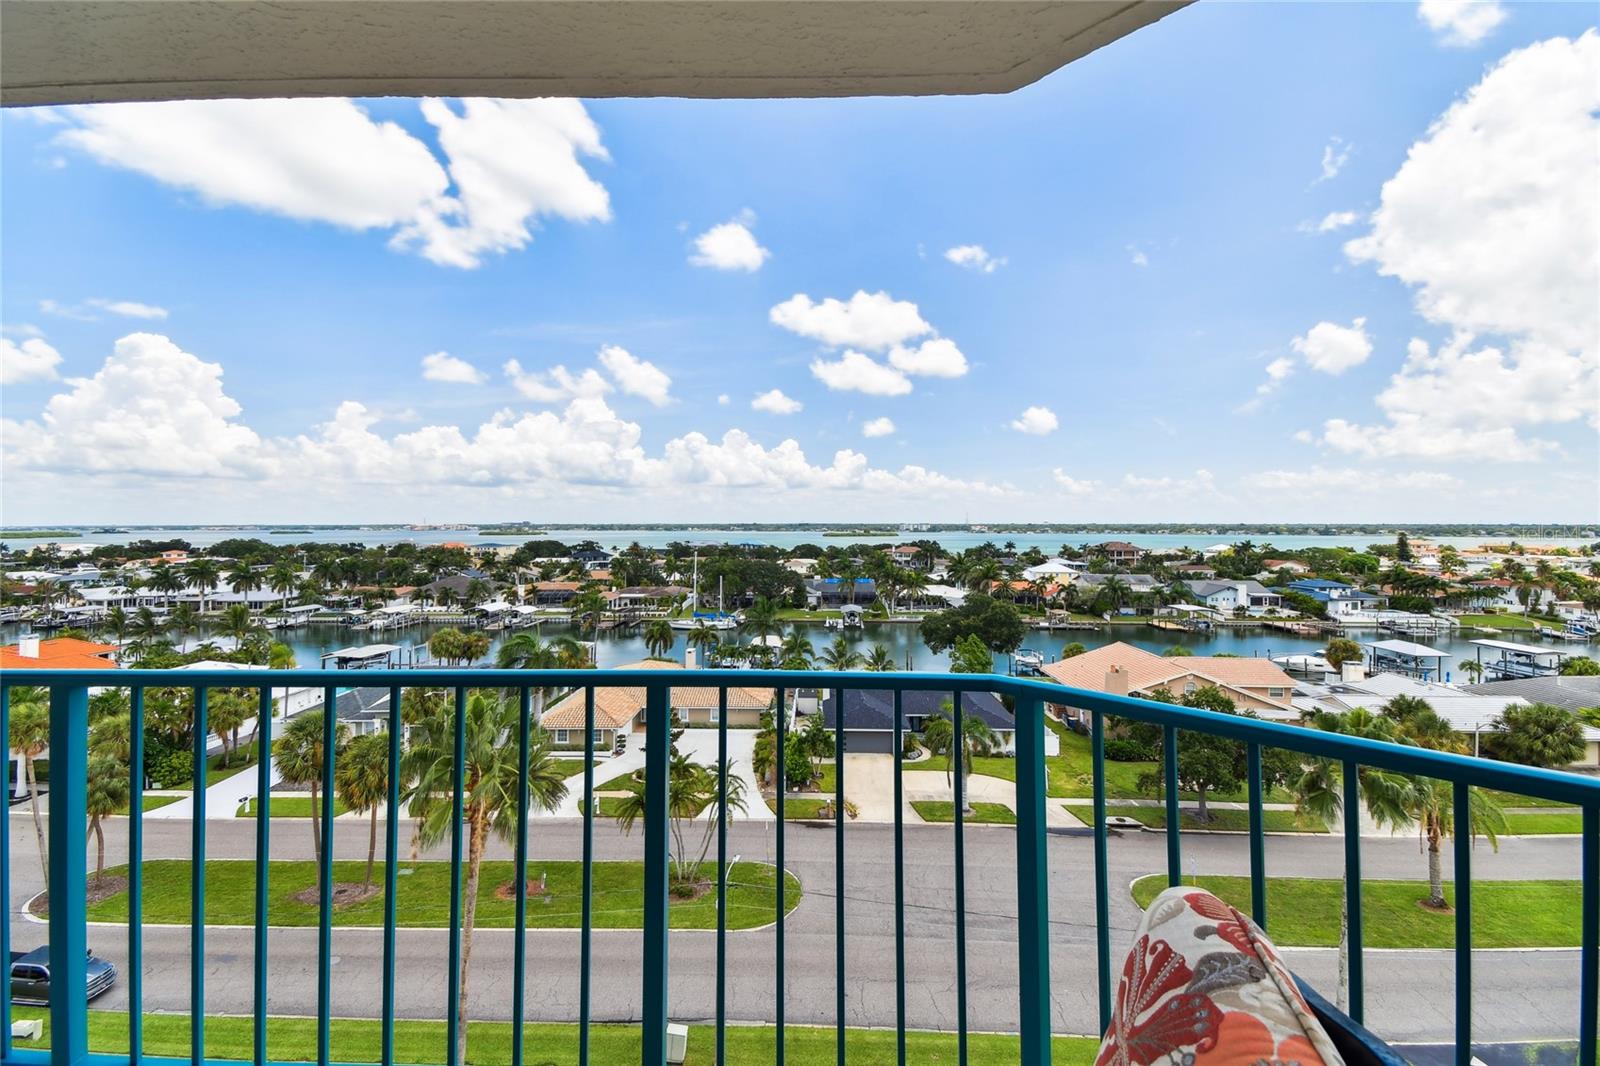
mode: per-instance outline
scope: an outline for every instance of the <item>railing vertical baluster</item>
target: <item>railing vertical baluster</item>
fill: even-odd
[[[51,687],[49,731],[51,761],[51,787],[48,794],[48,813],[49,967],[52,984],[65,990],[86,988],[87,951],[86,908],[87,870],[84,830],[87,819],[87,767],[88,689],[83,684]],[[88,1057],[86,997],[71,995],[50,996],[51,1066],[80,1066]]]
[[[204,1060],[205,976],[205,937],[206,915],[205,887],[206,859],[206,795],[209,775],[207,754],[209,734],[207,688],[194,689],[194,711],[192,756],[191,889],[191,1061],[197,1066]]]
[[[1600,1011],[1600,806],[1590,805],[1583,808],[1582,866],[1582,941],[1580,963],[1580,1010],[1579,1063],[1592,1063],[1600,1060],[1600,1049],[1597,1045],[1597,1015]]]
[[[532,690],[525,686],[519,689],[517,831],[515,846],[514,927],[514,965],[512,995],[512,1029],[511,1066],[523,1066],[524,1038],[526,962],[527,862],[529,802],[529,748],[531,736],[531,716]]]
[[[335,753],[338,721],[336,687],[325,687],[322,724],[321,837],[318,876],[319,891],[317,1048],[318,1066],[327,1066],[331,1059],[332,922],[333,902],[333,822],[335,814]]]
[[[6,960],[9,967],[10,951],[11,898],[10,887],[11,857],[10,852],[10,810],[13,794],[11,778],[12,752],[10,741],[10,688],[0,685],[0,747],[4,747],[2,764],[0,768],[0,959]],[[10,1021],[11,1015],[9,973],[7,979],[0,982],[0,1029],[0,1059],[9,1058],[11,1049]],[[129,1032],[138,1030],[136,1025]]]
[[[785,1066],[785,1016],[786,994],[785,967],[785,827],[786,823],[785,802],[786,783],[785,758],[787,747],[787,713],[784,690],[780,688],[777,697],[775,770],[776,782],[776,815],[775,838],[776,882],[775,951],[775,1066]]]
[[[1170,887],[1182,884],[1181,841],[1181,815],[1178,772],[1178,738],[1176,726],[1166,725],[1163,729],[1163,753],[1168,879]]]
[[[138,685],[129,691],[129,823],[127,892],[128,904],[128,991],[129,1059],[131,1066],[138,1066],[143,1056],[142,993],[142,900],[144,753],[144,688]],[[0,946],[0,958],[9,959],[7,951]],[[9,1018],[9,1011],[0,1011],[0,1018]]]
[[[1108,870],[1108,832],[1107,828],[1104,735],[1104,715],[1098,710],[1091,712],[1094,840],[1095,894],[1097,941],[1097,996],[1100,1032],[1104,1032],[1110,1025],[1112,1006]]]
[[[579,1066],[588,1066],[590,1054],[590,1010],[591,998],[592,922],[594,791],[594,762],[595,690],[592,685],[585,688],[585,751],[582,850],[582,919],[580,935],[579,1061]]]
[[[717,854],[718,874],[717,897],[716,1026],[715,1038],[716,1048],[715,1063],[722,1064],[726,1058],[725,1038],[726,1016],[726,940],[727,912],[726,899],[728,879],[727,856],[728,724],[728,689],[724,686],[719,688],[718,701],[718,741]]]
[[[644,917],[642,984],[642,1066],[664,1066],[666,1059],[666,1027],[668,1019],[668,865],[669,835],[668,830],[671,754],[670,695],[666,684],[656,683],[646,689],[646,735]]]
[[[963,729],[963,693],[959,690],[953,690],[953,711],[952,750],[954,790],[953,806],[956,926],[955,930],[958,1064],[964,1066],[968,1063],[968,1048],[965,863],[964,846],[964,810],[966,795],[964,776],[965,756]]]
[[[1472,915],[1471,870],[1472,830],[1469,787],[1464,780],[1455,780],[1453,788],[1454,826],[1454,875],[1456,1000],[1455,1060],[1458,1066],[1469,1066],[1472,1061]]]
[[[254,1066],[265,1066],[267,1059],[268,974],[269,942],[270,802],[272,782],[273,705],[271,688],[262,688],[259,693],[256,732],[257,740],[255,909],[252,1044]],[[130,1020],[137,1017],[136,1007],[130,1003]]]
[[[1048,1066],[1051,1061],[1048,896],[1048,865],[1046,812],[1046,779],[1044,749],[1044,705],[1038,697],[1018,698],[1015,709],[1016,762],[1018,926],[1019,1010],[1022,1066]]]
[[[894,716],[894,780],[893,784],[894,826],[895,920],[896,1002],[896,1030],[897,1066],[906,1066],[907,1057],[906,1036],[905,892],[904,887],[903,782],[903,711],[902,690],[896,687],[893,700]]]
[[[844,793],[847,714],[845,700],[846,690],[837,687],[835,694],[837,712],[834,742],[835,768],[834,811],[835,829],[835,888],[836,1018],[836,1060],[839,1066],[844,1066],[846,1051],[845,918],[845,853],[844,824],[846,820]]]
[[[1255,924],[1265,930],[1267,924],[1266,861],[1265,855],[1262,756],[1261,746],[1252,741],[1247,747],[1247,760],[1252,916]]]
[[[397,944],[396,940],[400,799],[404,691],[401,686],[392,686],[389,691],[388,762],[385,832],[384,910],[382,1003],[381,1066],[393,1066],[395,1055],[394,1037],[395,995],[397,972]]]
[[[1345,837],[1345,856],[1348,957],[1348,988],[1347,999],[1350,1017],[1359,1023],[1364,1017],[1364,984],[1361,881],[1359,767],[1354,760],[1344,760],[1342,772],[1343,792],[1343,826]]]
[[[461,1066],[459,1052],[461,1019],[457,1009],[460,991],[460,964],[462,949],[462,875],[467,696],[466,689],[458,685],[454,690],[451,821],[450,922],[448,949],[446,1052],[446,1066]]]

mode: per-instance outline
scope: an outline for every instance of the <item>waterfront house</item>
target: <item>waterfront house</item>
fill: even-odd
[[[619,736],[640,733],[647,727],[646,690],[642,687],[596,687],[595,692],[595,727],[591,742],[597,751],[610,751]],[[556,749],[582,749],[586,712],[585,694],[577,689],[547,708],[541,720]],[[695,686],[670,689],[670,704],[686,727],[718,726],[720,707],[717,688]],[[760,725],[760,715],[775,705],[774,689],[732,687],[728,688],[728,725],[732,728],[754,728]],[[680,664],[664,660],[649,659],[616,667],[621,670],[683,670]]]
[[[1228,696],[1239,710],[1250,710],[1267,719],[1294,720],[1300,717],[1292,702],[1295,681],[1278,666],[1265,658],[1182,656],[1162,656],[1120,641],[1062,661],[1044,665],[1041,670],[1048,678],[1066,686],[1121,695],[1146,696],[1161,688],[1178,698],[1212,685]]]
[[[1322,604],[1329,618],[1336,621],[1369,622],[1375,620],[1375,614],[1387,606],[1389,597],[1364,591],[1346,583],[1324,579],[1308,579],[1290,581],[1285,588],[1308,596]]]
[[[1121,566],[1129,566],[1137,564],[1146,554],[1146,550],[1125,541],[1109,541],[1096,545],[1088,547],[1088,553],[1101,556],[1111,563]]]
[[[835,608],[844,603],[867,604],[876,599],[876,582],[871,578],[863,577],[855,579],[853,587],[837,577],[825,578],[813,578],[806,581],[806,593],[808,606],[815,608]]]
[[[1281,608],[1283,603],[1281,593],[1276,590],[1268,589],[1253,579],[1220,581],[1214,580],[1189,580],[1184,583],[1195,596],[1207,607],[1230,616],[1240,607],[1254,615]]]
[[[1574,713],[1600,706],[1600,676],[1576,676],[1542,675],[1534,677],[1509,678],[1461,686],[1463,691],[1506,703],[1518,698],[1557,706]],[[1580,765],[1589,768],[1600,768],[1600,729],[1586,723],[1584,727],[1585,755]]]
[[[846,692],[844,705],[845,751],[853,754],[893,752],[894,692],[887,690],[851,690]],[[966,692],[961,695],[963,712],[981,719],[997,737],[993,754],[1014,754],[1015,721],[997,697],[988,692]],[[920,732],[930,719],[940,714],[949,715],[950,694],[932,691],[907,691],[902,693],[902,733]],[[829,689],[821,701],[820,712],[829,732],[837,730],[837,692]]]

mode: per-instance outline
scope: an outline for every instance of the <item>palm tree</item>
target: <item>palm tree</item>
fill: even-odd
[[[526,787],[531,803],[549,811],[566,795],[566,781],[550,756],[548,736],[540,728],[530,734],[527,779],[522,781],[517,743],[508,741],[517,734],[520,716],[517,702],[490,691],[474,691],[466,702],[466,759],[461,768],[464,826],[467,839],[468,876],[465,888],[457,1015],[459,1061],[466,1062],[468,984],[482,861],[490,832],[508,842],[516,836],[519,790]],[[412,728],[412,746],[403,763],[413,815],[420,814],[422,843],[427,846],[444,839],[452,829],[453,804],[430,799],[453,791],[455,776],[455,708],[452,703],[446,713],[423,720]],[[415,800],[424,797],[419,813]],[[515,876],[525,878],[525,870],[519,869]]]
[[[707,652],[716,648],[721,643],[716,631],[702,623],[689,632],[687,642],[690,647],[695,648],[702,662]]]
[[[964,580],[964,586],[970,590],[988,590],[993,584],[1003,580],[1004,573],[999,563],[993,559],[986,558],[975,562],[967,569]]]
[[[576,662],[587,660],[579,643],[565,636],[549,643],[530,633],[518,633],[507,640],[497,652],[496,669],[545,670],[572,668]],[[532,719],[535,723],[541,722],[546,699],[551,692],[550,688],[536,688],[531,691]]]
[[[646,622],[642,629],[642,635],[648,654],[656,658],[666,658],[675,643],[674,632],[669,622],[663,618],[655,618]]]
[[[899,665],[895,660],[887,647],[882,644],[875,644],[865,658],[862,665],[864,669],[870,672],[887,672],[894,671]]]
[[[389,772],[388,738],[381,733],[371,733],[353,738],[340,754],[335,770],[335,790],[347,809],[359,813],[370,812],[369,847],[363,884],[363,890],[371,889],[377,838],[377,813],[387,793]],[[386,856],[386,862],[394,862],[394,856]]]
[[[181,591],[184,586],[184,578],[168,564],[160,564],[152,569],[149,580],[148,587],[154,591],[161,593],[169,604],[172,596]]]
[[[842,672],[858,669],[863,660],[861,655],[841,634],[821,653],[820,661],[824,667],[831,671]]]
[[[1331,824],[1340,815],[1346,787],[1340,761],[1326,758],[1310,758],[1293,786],[1298,813],[1324,824]],[[1404,775],[1368,766],[1361,766],[1356,783],[1360,800],[1377,826],[1397,829],[1410,825],[1412,781]],[[1307,723],[1314,728],[1370,739],[1392,742],[1396,739],[1393,722],[1362,708],[1356,708],[1343,715],[1315,714]],[[1348,973],[1348,894],[1341,890],[1341,900],[1337,1002],[1342,1011],[1347,1005]],[[1359,832],[1359,826],[1347,826],[1345,832]]]
[[[720,818],[714,815],[699,823],[698,815],[717,801],[720,789],[719,770],[699,764],[674,752],[670,764],[668,791],[668,810],[670,819],[672,880],[678,885],[695,884],[720,824]],[[629,795],[620,800],[617,811],[618,824],[627,834],[645,814],[645,780],[630,781]],[[736,775],[729,760],[721,765],[720,775],[726,777],[728,822],[732,823],[734,811],[746,811],[743,779]],[[688,838],[697,823],[701,828],[697,847]]]
[[[103,879],[105,860],[105,846],[103,828],[104,819],[128,807],[130,796],[130,783],[126,764],[112,755],[103,753],[90,755],[87,767],[86,807],[89,820],[88,832],[95,839],[97,848],[95,882],[98,886]]]
[[[227,606],[220,629],[222,634],[235,640],[237,646],[242,646],[246,639],[256,630],[256,623],[246,603],[234,603]]]
[[[1459,664],[1459,668],[1462,673],[1470,676],[1473,682],[1481,681],[1483,671],[1483,667],[1480,661],[1474,660],[1462,660]]]
[[[169,622],[172,632],[177,636],[180,648],[186,641],[188,634],[195,631],[198,624],[195,609],[187,603],[179,603],[172,610],[169,616]]]
[[[767,597],[758,597],[744,613],[743,627],[750,631],[757,639],[758,654],[769,664],[772,657],[772,650],[767,643],[767,638],[781,632],[781,609],[777,602]]]
[[[595,587],[578,592],[570,602],[570,607],[573,624],[581,629],[587,627],[596,635],[607,606],[607,601],[601,591]]]
[[[847,595],[849,604],[854,605],[857,579],[862,576],[862,570],[859,564],[853,559],[846,558],[841,560],[834,565],[834,576],[838,579]]]
[[[14,688],[12,692],[9,727],[10,733],[8,750],[18,753],[23,759],[24,780],[29,793],[30,805],[44,878],[44,889],[49,890],[49,872],[48,855],[39,805],[34,760],[48,748],[50,721],[48,698],[43,688]],[[10,796],[4,798],[9,805]]]
[[[324,714],[337,712],[333,707],[304,711],[288,721],[282,734],[273,744],[273,755],[281,778],[290,784],[308,787],[311,795],[311,828],[313,836],[314,856],[320,866],[323,839],[318,799],[323,773],[323,748]],[[349,735],[348,726],[337,722],[334,743],[335,756],[344,745]]]
[[[104,622],[104,627],[108,630],[119,645],[124,643],[131,626],[131,621],[125,609],[120,605],[114,605],[108,609]]]
[[[947,783],[952,783],[952,769],[959,762],[963,783],[963,813],[971,813],[969,784],[974,756],[989,755],[998,746],[998,738],[989,725],[980,717],[970,712],[963,712],[961,722],[961,750],[958,757],[955,747],[954,709],[951,701],[947,700],[942,703],[938,712],[924,724],[923,742],[931,754],[947,756]]]
[[[816,654],[813,645],[801,628],[796,627],[785,636],[779,649],[780,663],[786,669],[810,670]]]
[[[166,623],[155,615],[154,611],[149,606],[138,608],[132,624],[132,631],[140,643],[145,644],[153,643],[161,637],[166,631]]]
[[[203,615],[206,609],[206,595],[219,581],[221,572],[217,563],[211,559],[203,557],[190,563],[184,573],[185,583],[199,594],[199,612]]]
[[[287,558],[273,564],[266,574],[267,587],[283,597],[282,606],[288,606],[291,597],[298,589],[300,582],[298,570]]]

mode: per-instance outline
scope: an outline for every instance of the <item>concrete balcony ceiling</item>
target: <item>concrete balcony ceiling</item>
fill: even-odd
[[[0,12],[0,101],[8,106],[170,99],[329,96],[821,97],[1001,93],[1017,89],[1183,6],[1186,0],[1071,0],[1067,3],[994,0],[325,0],[278,2],[192,0],[2,0]]]

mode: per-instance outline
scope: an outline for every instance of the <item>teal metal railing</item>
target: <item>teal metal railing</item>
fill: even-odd
[[[645,889],[640,1016],[644,1066],[664,1064],[671,966],[668,917],[669,693],[676,686],[719,689],[717,811],[727,812],[727,686],[773,688],[780,708],[797,688],[834,691],[843,716],[847,690],[894,692],[894,888],[897,1060],[906,1062],[906,958],[902,763],[903,695],[916,690],[949,693],[960,708],[962,692],[991,692],[1009,699],[1016,719],[1017,1032],[1024,1066],[1051,1062],[1051,998],[1045,743],[1046,704],[1069,705],[1091,716],[1097,993],[1102,1030],[1111,1020],[1112,984],[1104,751],[1108,717],[1162,727],[1168,879],[1178,884],[1182,874],[1177,762],[1182,730],[1241,741],[1247,747],[1251,897],[1254,920],[1267,928],[1267,853],[1263,811],[1262,750],[1272,748],[1338,761],[1352,784],[1363,766],[1452,781],[1455,821],[1455,1053],[1463,1066],[1472,1058],[1472,900],[1469,788],[1482,787],[1574,805],[1582,810],[1578,1062],[1595,1062],[1600,993],[1600,780],[1379,742],[1255,719],[1056,686],[1048,682],[993,675],[759,671],[621,671],[373,670],[362,673],[362,686],[390,688],[388,810],[400,810],[401,704],[406,687],[454,690],[450,931],[446,1066],[458,1066],[454,1005],[459,988],[467,693],[473,689],[514,690],[520,699],[515,741],[525,778],[531,741],[531,692],[570,688],[584,691],[586,736],[594,736],[596,688],[626,686],[646,690]],[[261,751],[272,745],[272,688],[322,685],[327,708],[350,678],[339,671],[31,671],[0,676],[0,736],[9,736],[12,688],[44,685],[50,699],[49,946],[53,987],[78,989],[86,980],[86,791],[89,688],[124,687],[131,693],[130,811],[142,809],[145,690],[159,686],[195,691],[195,764],[202,767],[207,753],[207,688],[255,688],[259,694]],[[182,1062],[145,1056],[142,1038],[141,818],[129,824],[128,1053],[90,1054],[87,1004],[80,996],[52,996],[48,1052],[13,1046],[8,1026],[0,1032],[0,1060],[26,1066]],[[324,716],[317,987],[316,1062],[328,1066],[334,995],[331,934],[336,714]],[[267,1061],[271,789],[266,759],[258,762],[252,1055],[258,1065]],[[591,746],[583,769],[582,879],[578,1059],[590,1063],[595,764]],[[517,811],[512,1064],[523,1066],[529,809],[525,790]],[[954,882],[958,1059],[968,1063],[965,833],[960,773],[955,775]],[[781,756],[777,763],[775,952],[773,958],[776,1063],[785,1061],[785,789]],[[1364,986],[1360,835],[1344,835],[1349,917],[1349,1014],[1362,1021]],[[396,861],[385,867],[380,1062],[395,1061]],[[846,1062],[846,821],[835,817],[836,1060]],[[717,830],[718,881],[715,1006],[717,1062],[724,1059],[727,1019],[727,818]],[[191,1066],[205,1064],[205,922],[196,919],[191,928]],[[202,788],[194,796],[191,901],[197,919],[205,914],[205,802]],[[0,833],[0,903],[12,914],[10,803]],[[1346,825],[1360,824],[1356,788],[1343,796]],[[836,757],[835,804],[844,813],[845,761]],[[398,818],[387,818],[386,855],[398,855]],[[0,958],[9,958],[11,928],[0,921]],[[9,981],[0,983],[0,1017],[10,1018]],[[848,721],[841,717],[834,755],[845,755]],[[788,715],[778,714],[778,752],[784,751]],[[0,772],[0,792],[11,795],[10,760]],[[956,714],[954,748],[961,751],[961,714]]]

